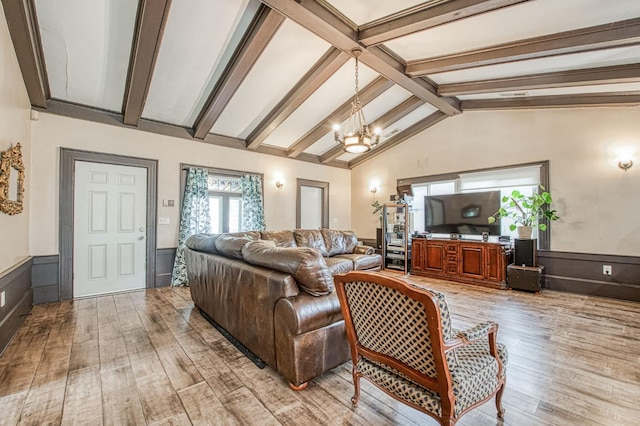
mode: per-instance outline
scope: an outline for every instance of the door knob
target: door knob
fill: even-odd
[[[144,236],[141,236],[137,239],[140,240],[144,240]]]
[[[140,227],[139,230],[140,232],[144,232],[144,227]]]

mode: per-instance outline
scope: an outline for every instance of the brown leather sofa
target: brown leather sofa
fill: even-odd
[[[280,373],[294,390],[304,389],[308,381],[347,361],[350,353],[339,303],[333,284],[333,275],[354,270],[380,270],[382,258],[370,247],[357,245],[357,236],[351,231],[297,229],[293,231],[272,231],[206,235],[201,233],[187,239],[185,253],[191,295],[196,306],[272,368]]]

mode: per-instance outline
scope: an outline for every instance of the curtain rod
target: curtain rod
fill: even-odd
[[[262,173],[251,172],[247,171],[235,170],[218,168],[205,166],[185,164],[181,163],[181,170],[186,171],[190,168],[199,168],[206,169],[211,172],[215,174],[219,174],[233,176],[237,176],[239,177],[244,174],[258,175],[264,178],[264,174]]]

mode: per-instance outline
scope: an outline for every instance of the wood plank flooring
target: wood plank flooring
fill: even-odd
[[[436,425],[433,419],[393,400],[363,380],[360,406],[353,411],[349,405],[353,390],[349,362],[316,379],[302,392],[291,391],[283,379],[269,368],[258,369],[201,317],[191,301],[188,288],[164,288],[35,306],[0,359],[0,425],[84,424],[91,425],[344,425]],[[539,294],[495,290],[417,277],[402,277],[447,294],[455,326],[460,329],[488,319],[500,323],[499,338],[508,347],[507,386],[503,400],[506,411],[505,422],[497,420],[493,400],[464,416],[459,425],[639,425],[640,421],[640,303],[548,291]]]

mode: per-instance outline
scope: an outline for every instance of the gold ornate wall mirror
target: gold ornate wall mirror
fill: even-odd
[[[4,151],[0,155],[0,211],[10,215],[20,214],[23,210],[24,184],[25,169],[22,157],[21,148],[19,142],[16,146]]]

